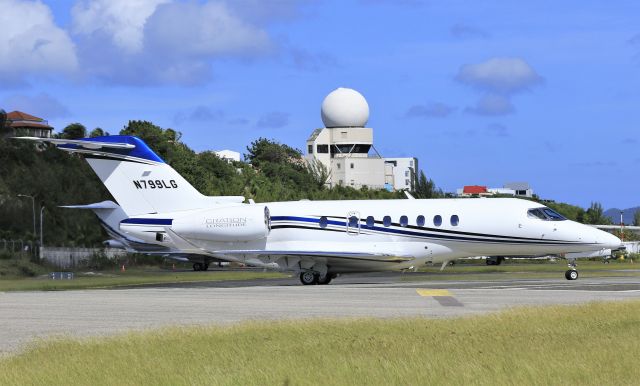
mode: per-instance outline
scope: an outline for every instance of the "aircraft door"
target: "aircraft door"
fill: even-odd
[[[356,211],[351,211],[347,213],[346,222],[346,228],[347,234],[352,235],[359,235],[360,231],[360,213]]]

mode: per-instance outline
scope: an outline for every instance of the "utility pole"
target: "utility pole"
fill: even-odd
[[[43,246],[43,219],[45,207],[43,206],[41,206],[40,213],[40,243],[38,253],[38,262],[41,255],[40,251]]]

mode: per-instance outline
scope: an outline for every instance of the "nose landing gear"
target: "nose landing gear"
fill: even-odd
[[[565,278],[568,280],[577,280],[579,276],[577,269],[577,265],[575,259],[569,259],[568,261],[568,265],[569,269],[565,273]]]

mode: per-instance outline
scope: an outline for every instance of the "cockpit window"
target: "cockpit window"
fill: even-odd
[[[560,214],[553,210],[549,208],[537,208],[528,210],[527,215],[531,218],[535,218],[547,221],[562,221],[567,219]]]
[[[535,218],[543,220],[547,220],[546,216],[544,214],[541,209],[529,209],[527,213],[528,217],[533,218]]]
[[[561,221],[566,220],[566,218],[560,214],[553,210],[549,208],[546,208],[542,209],[546,216],[552,221]]]

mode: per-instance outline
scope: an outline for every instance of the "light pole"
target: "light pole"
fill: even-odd
[[[44,246],[43,245],[43,219],[45,207],[43,206],[42,205],[40,212],[40,247]]]
[[[41,249],[43,248],[43,219],[45,207],[41,205],[40,214],[40,242],[38,250],[37,261],[40,261],[40,258],[42,255]]]
[[[16,196],[21,197],[26,197],[31,198],[32,202],[33,223],[33,235],[35,239],[37,237],[36,230],[36,224],[35,205],[35,201],[34,196],[22,194],[19,194]]]

